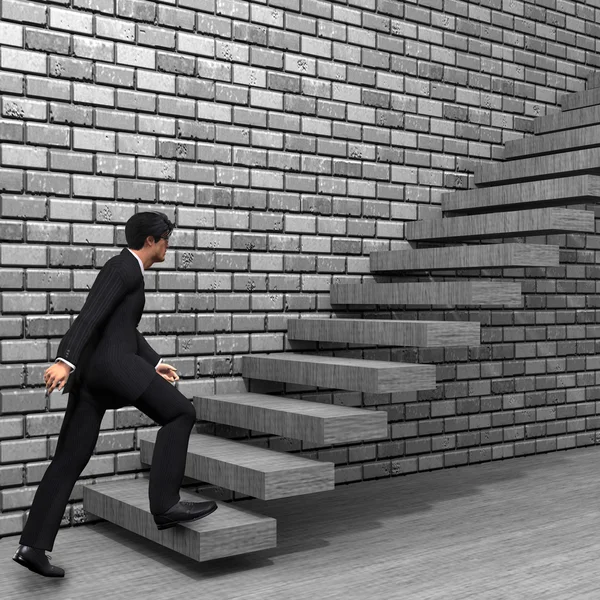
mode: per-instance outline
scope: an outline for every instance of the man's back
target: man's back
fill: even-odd
[[[77,318],[61,341],[56,355],[75,364],[75,370],[64,389],[63,394],[75,389],[84,381],[87,385],[113,391],[126,400],[133,401],[143,392],[155,373],[154,367],[161,358],[147,343],[137,329],[145,305],[144,279],[135,256],[126,248],[121,253],[108,261],[100,271]]]

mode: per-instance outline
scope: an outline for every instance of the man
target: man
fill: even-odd
[[[193,404],[170,383],[179,379],[175,368],[163,362],[137,329],[145,303],[143,272],[157,262],[164,262],[173,225],[164,212],[138,212],[127,221],[125,232],[128,247],[107,261],[98,274],[81,311],[59,344],[56,362],[43,373],[48,395],[56,388],[70,394],[54,457],[39,485],[13,560],[42,576],[64,577],[64,569],[51,565],[44,550],[51,551],[72,489],[89,460],[97,441],[101,422],[106,409],[134,405],[163,427],[158,431],[150,473],[149,494],[150,509],[159,530],[201,518],[217,510],[216,502],[180,502],[179,490],[183,478],[190,432],[196,420]]]

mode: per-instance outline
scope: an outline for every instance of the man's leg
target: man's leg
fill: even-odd
[[[19,544],[51,551],[70,495],[77,480],[87,464],[97,442],[100,426],[105,410],[90,398],[90,392],[84,388],[78,394],[70,393],[67,408],[60,432],[55,454],[38,487],[29,514],[28,519],[20,538]]]
[[[190,434],[196,420],[196,415],[194,407],[190,400],[160,375],[156,373],[148,387],[133,404],[162,427],[157,433],[150,472],[149,487],[149,501],[151,514],[155,515],[163,513],[180,501],[179,492],[183,478]]]

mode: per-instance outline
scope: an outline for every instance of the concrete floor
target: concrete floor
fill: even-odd
[[[4,600],[95,600],[116,598],[133,600],[197,598],[208,600],[316,600],[328,599],[401,600],[583,600],[600,598],[600,448],[593,447],[343,486],[330,492],[272,501],[250,500],[241,506],[278,519],[278,548],[200,564],[107,522],[59,530],[51,561],[67,571],[64,579],[46,579],[25,569],[10,560],[18,544],[18,535],[0,539],[0,597]]]

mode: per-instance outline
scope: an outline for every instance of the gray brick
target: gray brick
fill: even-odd
[[[136,34],[135,23],[119,19],[109,18],[98,16],[95,18],[96,32],[97,37],[106,38],[117,40],[122,40],[131,42],[135,40]]]
[[[158,23],[163,26],[190,30],[194,30],[195,18],[195,11],[165,6],[158,6]]]
[[[75,173],[93,173],[94,169],[93,164],[93,155],[91,154],[54,150],[50,152],[50,169],[55,170],[64,171],[68,170]]]
[[[44,438],[39,440],[23,440],[0,442],[0,463],[7,464],[13,462],[22,462],[28,460],[42,460],[47,458],[46,439]]]
[[[82,107],[77,107],[65,104],[55,103],[50,103],[49,108],[49,119],[51,123],[57,123],[73,125],[92,125],[93,113],[92,108]]]
[[[6,0],[3,3],[3,19],[40,25],[46,25],[47,19],[47,6],[36,4],[19,0]]]
[[[46,52],[50,52],[59,54],[68,55],[71,48],[71,39],[69,35],[56,32],[52,32],[35,29],[25,28],[25,48],[35,50],[40,50]]]
[[[144,46],[165,48],[168,49],[175,49],[175,43],[176,33],[162,28],[145,25],[138,29],[138,42]]]
[[[51,28],[55,28],[67,31],[91,34],[93,29],[93,16],[87,13],[80,11],[74,11],[67,9],[50,7],[49,12],[49,23]]]
[[[73,52],[75,56],[83,58],[92,59],[100,61],[113,62],[114,60],[114,43],[112,42],[97,40],[88,38],[81,36],[73,36]]]
[[[116,14],[120,16],[138,21],[153,23],[156,16],[157,8],[155,3],[143,0],[117,0],[116,5]]]
[[[135,113],[120,111],[122,110],[106,110],[102,108],[93,109],[96,122],[96,127],[100,129],[114,129],[124,131],[135,131],[137,127],[137,121]]]
[[[22,123],[15,122],[11,122],[7,120],[0,120],[0,140],[5,141],[19,142],[23,142],[24,138],[24,131],[25,129]]]
[[[93,78],[93,63],[90,61],[70,58],[49,56],[49,73],[51,77],[55,77],[83,81],[91,82]]]

